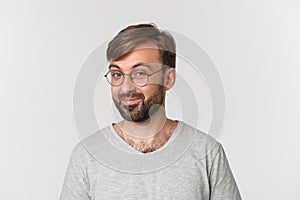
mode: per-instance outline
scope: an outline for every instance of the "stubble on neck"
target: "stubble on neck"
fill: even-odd
[[[163,127],[160,131],[156,133],[152,133],[152,136],[147,137],[143,137],[143,138],[130,135],[127,134],[122,131],[118,124],[115,124],[114,127],[115,130],[122,139],[131,146],[137,150],[141,152],[146,153],[152,152],[160,148],[165,144],[166,144],[174,132],[177,126],[178,122],[179,121],[169,120],[171,119],[166,119],[166,121]]]

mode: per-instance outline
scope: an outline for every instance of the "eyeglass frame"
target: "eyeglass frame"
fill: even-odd
[[[129,74],[125,74],[120,71],[120,74],[121,72],[123,78],[122,79],[121,83],[117,85],[113,85],[108,79],[108,76],[110,72],[109,70],[104,76],[109,84],[114,87],[116,87],[120,86],[124,83],[125,77],[125,75],[129,75],[131,82],[138,87],[142,87],[146,86],[149,82],[149,77],[156,73],[160,71],[162,71],[170,67],[162,64],[162,68],[159,70],[153,72],[149,74],[145,72],[147,77],[147,80],[145,84],[144,85],[140,85],[136,84],[133,80],[135,79],[133,78],[132,77],[132,72],[136,71],[134,70],[132,70]],[[147,64],[141,64],[141,66],[145,65]]]

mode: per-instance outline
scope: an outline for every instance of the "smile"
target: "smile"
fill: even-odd
[[[142,100],[139,98],[126,98],[122,100],[122,104],[126,106],[134,105],[135,104],[139,102],[140,101]]]

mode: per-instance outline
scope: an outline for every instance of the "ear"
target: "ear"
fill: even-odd
[[[176,72],[175,68],[171,67],[167,69],[166,68],[165,74],[164,85],[165,91],[169,90],[170,89],[174,86],[176,78]]]

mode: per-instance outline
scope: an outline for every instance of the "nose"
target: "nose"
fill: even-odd
[[[124,75],[124,78],[123,82],[120,87],[121,87],[120,90],[120,92],[125,94],[126,93],[131,92],[136,90],[136,88],[129,75]]]

